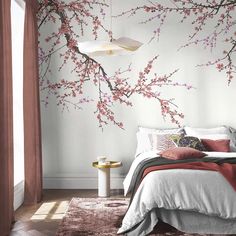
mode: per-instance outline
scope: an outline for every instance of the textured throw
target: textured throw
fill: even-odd
[[[59,226],[56,236],[91,236],[89,235],[98,236],[112,236],[116,235],[128,206],[129,199],[125,198],[73,198],[70,203],[67,211],[62,221]],[[158,227],[149,236],[187,236],[200,235],[198,234],[191,234],[183,233],[168,225],[161,222],[157,225]]]

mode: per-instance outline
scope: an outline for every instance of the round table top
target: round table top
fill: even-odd
[[[122,166],[122,162],[114,161],[109,161],[109,164],[107,163],[108,161],[106,163],[102,164],[98,164],[98,161],[94,162],[92,162],[92,166],[98,168],[116,168]]]

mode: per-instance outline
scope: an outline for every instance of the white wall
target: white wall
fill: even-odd
[[[136,142],[135,134],[139,125],[164,128],[174,126],[169,120],[164,121],[161,115],[159,103],[153,100],[148,100],[138,96],[132,97],[133,107],[116,106],[115,109],[118,119],[124,121],[125,131],[111,125],[105,127],[103,131],[98,127],[98,123],[93,113],[96,109],[94,104],[85,105],[82,111],[77,111],[72,109],[68,112],[62,112],[60,107],[56,106],[56,100],[52,97],[47,108],[42,105],[43,162],[44,174],[44,188],[96,188],[96,182],[97,170],[90,165],[100,155],[107,155],[110,160],[118,160],[123,162],[123,167],[112,170],[114,188],[122,187],[121,182],[127,172],[134,157]],[[225,74],[217,72],[214,67],[195,67],[197,65],[220,56],[221,48],[213,53],[203,49],[199,46],[187,48],[180,51],[176,50],[186,42],[187,36],[192,28],[190,24],[179,25],[179,19],[169,19],[163,28],[160,40],[148,43],[155,23],[145,24],[138,24],[137,18],[129,18],[123,17],[113,20],[114,37],[127,36],[144,42],[143,46],[133,55],[129,56],[102,58],[98,59],[111,74],[120,67],[125,68],[131,61],[133,70],[129,75],[133,80],[137,79],[137,74],[153,56],[160,55],[154,71],[160,74],[168,73],[176,69],[180,69],[173,77],[176,82],[192,84],[197,89],[187,90],[183,88],[172,87],[161,90],[163,97],[169,98],[174,97],[179,109],[186,115],[181,124],[194,126],[209,127],[225,124],[236,127],[236,113],[234,105],[236,98],[236,81],[232,81],[232,85],[228,86]],[[60,72],[56,71],[60,62],[59,53],[51,63],[52,74],[50,79],[55,80],[63,78],[76,79],[69,74],[67,69]],[[113,15],[133,5],[133,1],[123,1],[113,0]],[[41,30],[42,39],[57,26],[52,25]],[[97,96],[96,90],[89,88],[89,95]],[[84,39],[92,39],[87,34]],[[48,47],[42,40],[43,47]]]

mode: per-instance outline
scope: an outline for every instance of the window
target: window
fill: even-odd
[[[11,0],[11,22],[12,32],[12,60],[13,82],[13,123],[14,145],[14,186],[18,185],[18,184],[23,182],[24,178],[24,140],[23,117],[23,47],[24,25],[24,0]]]

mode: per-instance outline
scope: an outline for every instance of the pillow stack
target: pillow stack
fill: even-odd
[[[179,152],[180,151],[185,152],[184,155],[189,151],[193,152],[192,148],[201,152],[206,151],[223,152],[236,151],[236,130],[232,128],[224,126],[213,128],[195,128],[187,126],[186,127],[175,129],[163,129],[153,128],[139,127],[137,134],[137,142],[136,157],[143,152],[154,151],[158,153],[163,153],[163,151],[171,149],[175,152]],[[175,147],[182,147],[179,150]]]

